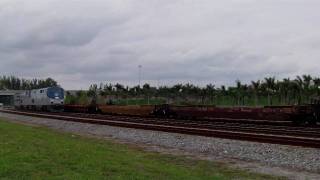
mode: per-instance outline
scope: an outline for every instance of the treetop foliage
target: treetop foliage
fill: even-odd
[[[191,84],[178,84],[171,86],[154,87],[148,84],[144,84],[142,87],[138,86],[130,87],[119,84],[102,83],[99,85],[95,84],[91,85],[88,92],[88,96],[95,98],[99,96],[101,97],[114,96],[118,99],[144,97],[146,98],[161,97],[171,100],[193,101],[197,101],[198,104],[216,104],[219,102],[229,100],[234,105],[284,105],[305,103],[309,102],[310,98],[320,96],[320,78],[307,75],[301,75],[303,76],[298,76],[294,79],[286,78],[279,80],[274,77],[267,77],[261,80],[253,81],[249,83],[243,83],[239,80],[235,80],[235,86],[231,86],[227,87],[223,85],[219,87],[213,84],[209,84],[203,87],[201,87]]]
[[[0,90],[27,90],[43,88],[47,87],[58,86],[58,84],[55,80],[51,78],[41,79],[28,79],[20,78],[13,76],[4,76],[0,77]]]

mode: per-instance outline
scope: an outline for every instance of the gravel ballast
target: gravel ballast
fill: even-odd
[[[226,160],[231,161],[243,161],[255,164],[256,163],[272,167],[283,167],[297,171],[307,171],[313,174],[316,179],[320,177],[315,174],[320,174],[320,149],[298,147],[292,146],[270,144],[231,140],[218,138],[206,137],[153,131],[132,129],[102,125],[89,124],[57,120],[42,118],[29,117],[25,116],[10,114],[0,112],[0,116],[10,120],[40,125],[55,129],[76,133],[85,134],[96,136],[116,139],[137,144],[148,145],[158,152],[157,148],[162,149],[182,150],[182,151],[192,155],[205,157],[205,159],[222,161]]]

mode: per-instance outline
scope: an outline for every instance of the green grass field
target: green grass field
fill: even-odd
[[[109,141],[83,137],[66,133],[57,132],[46,128],[36,127],[10,123],[0,120],[0,179],[102,179],[235,179],[278,179],[270,176],[260,175],[239,170],[228,168],[224,165],[212,162],[191,160],[187,158],[167,155],[163,155],[156,153],[145,152],[139,148],[116,143]]]

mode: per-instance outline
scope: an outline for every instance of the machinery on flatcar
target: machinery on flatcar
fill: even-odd
[[[63,111],[64,105],[64,89],[60,87],[50,87],[46,88],[29,90],[16,94],[14,98],[14,104],[16,109],[36,110],[43,111]]]
[[[187,106],[165,105],[159,105],[155,107],[153,113],[157,116],[163,116],[175,118],[190,119],[204,118],[208,119],[213,118],[219,118],[242,119],[249,119],[270,120],[284,120],[290,118],[290,113],[292,113],[292,106],[264,107],[227,107],[205,106]]]
[[[187,119],[202,120],[207,120],[220,118],[258,120],[275,121],[290,121],[297,125],[302,124],[309,124],[313,125],[318,123],[320,120],[320,103],[316,104],[293,106],[276,106],[254,107],[226,107],[204,106],[181,106],[165,104],[152,106],[152,105],[99,105],[94,106],[92,105],[88,106],[82,105],[65,105],[65,110],[71,112],[96,113],[115,115],[137,116],[146,117],[171,118],[189,120]]]
[[[102,105],[98,106],[98,108],[101,113],[107,114],[122,115],[137,116],[141,116],[145,117],[153,115],[152,114],[153,109],[154,111],[154,106],[152,105],[122,105],[124,106],[118,105]]]
[[[65,105],[65,111],[73,112],[94,113],[98,113],[116,115],[137,116],[146,117],[171,118],[189,120],[187,119],[204,120],[213,120],[218,118],[255,120],[276,121],[290,121],[297,125],[304,124],[314,125],[320,122],[320,98],[314,98],[310,104],[301,105],[283,106],[246,107],[223,107],[199,105],[197,106],[182,106],[166,104],[156,105],[103,105],[91,104],[87,106],[85,105]]]
[[[316,97],[311,99],[311,103],[310,104],[295,106],[294,109],[294,113],[292,113],[292,121],[297,124],[306,123],[311,124],[313,125],[318,123],[319,121],[320,123],[320,97]]]

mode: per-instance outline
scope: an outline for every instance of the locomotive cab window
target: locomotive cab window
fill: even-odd
[[[59,99],[63,99],[64,97],[64,90],[62,88],[56,87],[51,87],[53,88],[48,88],[47,91],[47,96],[50,98],[54,99],[58,98]]]

